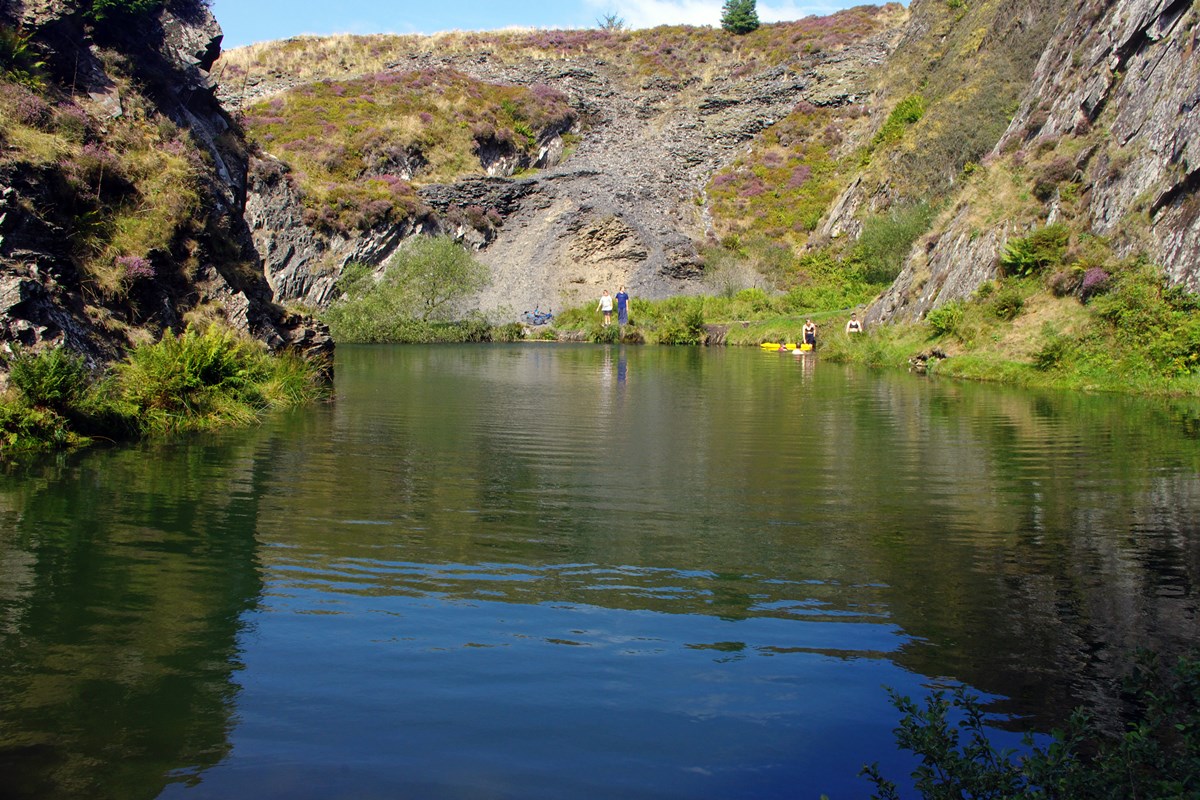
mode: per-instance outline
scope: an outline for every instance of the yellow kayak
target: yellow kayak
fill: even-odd
[[[760,345],[761,348],[766,351],[778,351],[781,349],[781,345],[776,342],[765,342]],[[782,348],[789,351],[797,349],[797,344],[793,343],[783,343]]]

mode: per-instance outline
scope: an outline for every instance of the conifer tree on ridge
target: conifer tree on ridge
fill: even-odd
[[[756,0],[725,0],[721,22],[722,28],[735,34],[745,34],[757,29],[760,24],[756,8]]]

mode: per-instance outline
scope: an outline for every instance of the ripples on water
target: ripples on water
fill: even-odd
[[[1117,669],[1124,646],[1195,641],[1197,446],[1172,427],[1172,409],[1137,401],[1040,395],[858,371],[787,355],[660,348],[502,347],[342,348],[335,404],[276,419],[261,429],[170,445],[88,454],[10,488],[0,512],[14,533],[1,537],[2,696],[21,699],[0,721],[0,767],[20,764],[25,785],[50,787],[41,796],[334,797],[864,797],[859,767],[876,759],[897,779],[912,765],[892,747],[896,717],[882,686],[920,695],[927,686],[967,682],[994,696],[997,715],[1045,727]],[[104,727],[47,721],[47,706],[67,720],[84,705],[128,734],[112,742]],[[122,664],[113,676],[92,665]]]

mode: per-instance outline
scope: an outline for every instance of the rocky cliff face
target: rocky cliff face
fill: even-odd
[[[874,71],[886,60],[895,32],[892,28],[851,45],[812,54],[797,51],[785,65],[739,69],[702,79],[699,74],[680,78],[660,76],[630,80],[629,72],[598,56],[570,50],[514,60],[495,58],[486,50],[469,54],[397,53],[390,68],[403,71],[453,69],[490,84],[548,85],[566,94],[580,121],[572,154],[561,160],[563,131],[543,132],[543,159],[512,179],[510,165],[480,163],[480,171],[498,175],[421,188],[421,196],[434,212],[424,218],[350,237],[320,236],[305,229],[289,211],[288,186],[274,165],[252,172],[246,215],[276,295],[320,306],[332,300],[332,286],[342,266],[353,260],[381,263],[409,234],[442,231],[462,236],[492,273],[492,283],[472,303],[495,320],[516,319],[524,310],[569,307],[624,284],[634,296],[657,298],[702,290],[702,268],[696,247],[710,232],[703,204],[703,189],[715,170],[728,163],[763,129],[786,116],[801,100],[824,107],[861,103],[872,91]],[[448,222],[448,212],[471,205],[498,211],[500,223],[485,234]],[[275,83],[258,79],[244,98],[232,87],[223,87],[223,98],[233,107],[296,87],[295,77],[278,75]]]
[[[27,45],[41,62],[36,91],[27,92],[11,82],[7,113],[21,119],[21,142],[10,142],[0,166],[0,344],[39,347],[64,343],[98,363],[118,358],[130,343],[156,337],[168,328],[181,330],[190,314],[216,315],[275,349],[289,348],[326,357],[333,347],[323,326],[279,307],[261,271],[243,215],[248,152],[217,100],[208,72],[220,51],[221,31],[205,4],[196,0],[172,0],[154,12],[95,21],[73,2],[5,2],[0,22],[28,37]],[[139,186],[107,169],[128,146],[116,138],[127,120],[141,132],[159,126],[175,160],[194,165],[196,209],[178,230],[155,233],[164,245],[150,252],[120,253],[115,263],[128,265],[128,275],[103,290],[86,262],[117,235],[101,207],[91,211],[78,203],[89,191],[98,208],[111,191],[126,205],[154,203]],[[30,149],[29,138],[70,145],[56,163]]]
[[[988,208],[998,206],[993,185],[963,189],[931,235],[919,242],[895,285],[870,308],[870,321],[917,319],[934,306],[969,296],[981,283],[997,276],[999,258],[1008,239],[1037,226],[1067,219],[1079,230],[1105,239],[1119,257],[1144,255],[1163,267],[1170,282],[1200,289],[1200,143],[1200,60],[1196,53],[1200,14],[1194,2],[1165,0],[1083,1],[1066,8],[1033,73],[1019,109],[986,161],[988,169],[1003,170],[1032,184],[1027,163],[1042,153],[1056,153],[1071,178],[1071,197],[1056,193],[1036,214],[989,220]]]

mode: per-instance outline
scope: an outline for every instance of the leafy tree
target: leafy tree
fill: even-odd
[[[722,20],[722,28],[735,34],[745,34],[756,30],[760,24],[756,8],[756,0],[726,0],[723,7]]]
[[[444,318],[453,302],[480,289],[488,283],[488,270],[449,236],[429,237],[417,237],[395,254],[386,268],[384,282],[401,290],[413,315],[425,320]]]

